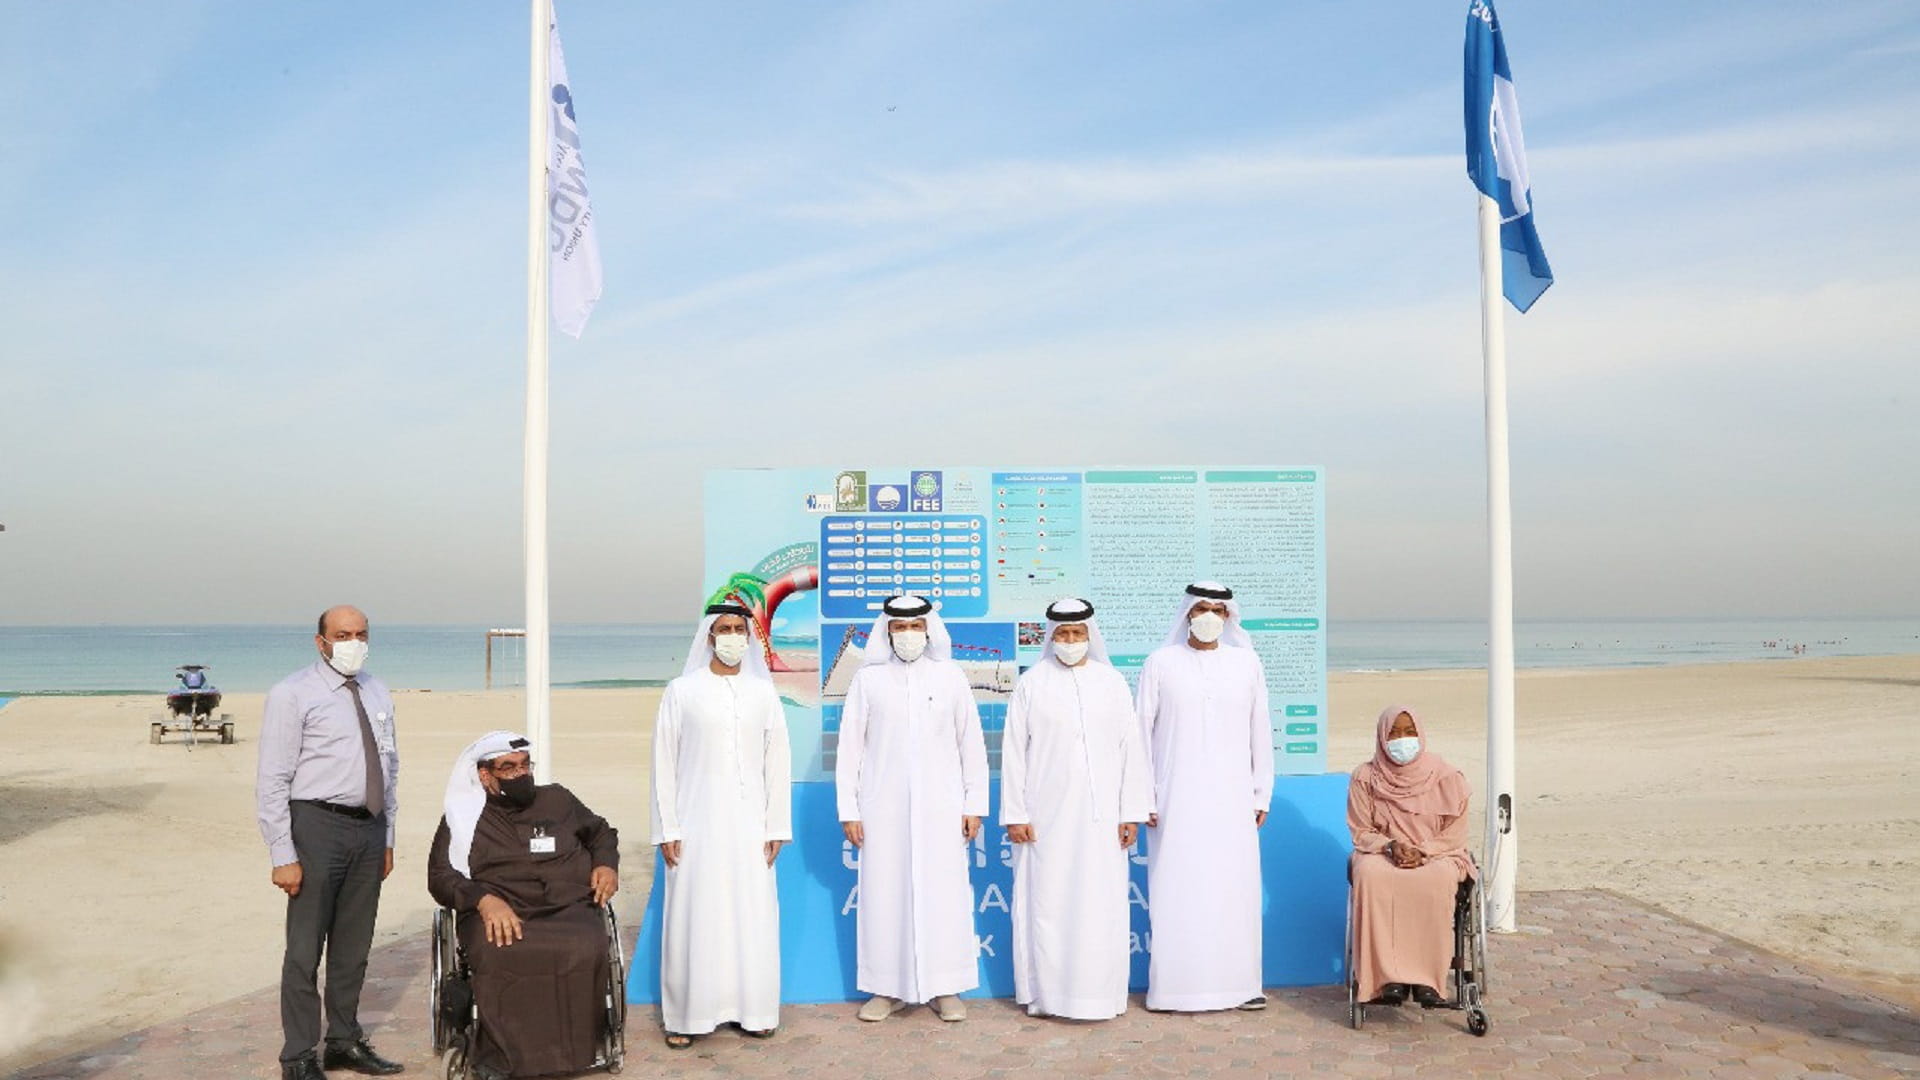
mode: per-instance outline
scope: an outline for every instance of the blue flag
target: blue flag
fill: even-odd
[[[1554,280],[1536,229],[1520,115],[1504,40],[1491,0],[1471,0],[1466,26],[1464,65],[1464,110],[1467,171],[1477,189],[1496,203],[1501,214],[1500,245],[1502,249],[1503,295],[1524,314]]]

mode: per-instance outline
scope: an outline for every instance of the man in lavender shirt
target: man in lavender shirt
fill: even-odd
[[[281,982],[281,1018],[285,1040],[280,1055],[283,1080],[324,1080],[323,1067],[379,1075],[401,1072],[403,1065],[380,1057],[368,1043],[357,1017],[382,882],[392,870],[398,764],[392,701],[386,685],[364,671],[369,636],[366,615],[351,606],[338,606],[321,614],[315,639],[319,660],[282,680],[268,693],[261,728],[256,793],[258,823],[271,855],[273,884],[287,894],[286,943]],[[325,1058],[315,1053],[322,1034],[317,974],[323,947],[327,962]]]

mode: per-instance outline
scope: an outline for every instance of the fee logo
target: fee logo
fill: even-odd
[[[910,482],[911,500],[910,508],[913,513],[937,513],[942,511],[942,472],[935,470],[920,470],[912,473]]]

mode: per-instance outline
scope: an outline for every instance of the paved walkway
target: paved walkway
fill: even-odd
[[[790,1076],[836,1080],[864,1076],[943,1080],[1011,1076],[1204,1076],[1240,1080],[1274,1076],[1449,1077],[1491,1075],[1538,1077],[1632,1076],[1657,1078],[1920,1077],[1920,1017],[1855,986],[1605,892],[1524,893],[1522,934],[1495,937],[1489,944],[1491,1033],[1480,1040],[1465,1034],[1460,1013],[1373,1009],[1363,1031],[1349,1029],[1343,988],[1276,991],[1264,1014],[1152,1015],[1139,1008],[1108,1024],[1077,1024],[1031,1019],[1007,1001],[974,1002],[969,1022],[946,1026],[922,1008],[875,1026],[856,1022],[850,1005],[789,1007],[781,1034],[767,1043],[723,1032],[676,1053],[663,1047],[655,1011],[636,1009],[629,1015],[627,1074],[697,1077]],[[190,1077],[277,1077],[277,998],[266,989],[23,1072],[20,1080],[179,1080]],[[373,956],[362,1014],[380,1051],[407,1064],[407,1076],[436,1076],[425,1023],[427,941],[422,935],[384,947]]]

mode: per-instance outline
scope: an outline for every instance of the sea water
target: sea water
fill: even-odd
[[[150,692],[176,687],[173,670],[183,664],[205,664],[212,683],[228,692],[259,692],[317,658],[311,627],[223,625],[213,626],[0,627],[0,695]],[[551,639],[553,683],[557,686],[661,685],[680,671],[691,630],[667,625],[555,626]],[[478,690],[486,685],[486,626],[374,626],[367,669],[396,689]],[[515,686],[524,683],[524,643],[519,638],[494,638],[493,686]]]
[[[173,669],[182,664],[206,664],[214,684],[229,692],[260,692],[315,657],[312,633],[304,628],[272,626],[102,627],[0,627],[0,697],[34,694],[153,693],[174,687]],[[1920,653],[1920,618],[1802,618],[1519,620],[1515,631],[1516,663],[1522,667],[1607,667]],[[661,685],[682,670],[691,628],[664,624],[555,626],[551,643],[553,684],[559,688]],[[1464,620],[1330,620],[1329,667],[1336,672],[1485,667],[1487,623]],[[367,668],[398,689],[477,690],[485,685],[485,626],[376,626]],[[493,686],[517,686],[523,681],[524,648],[519,638],[495,638]]]

